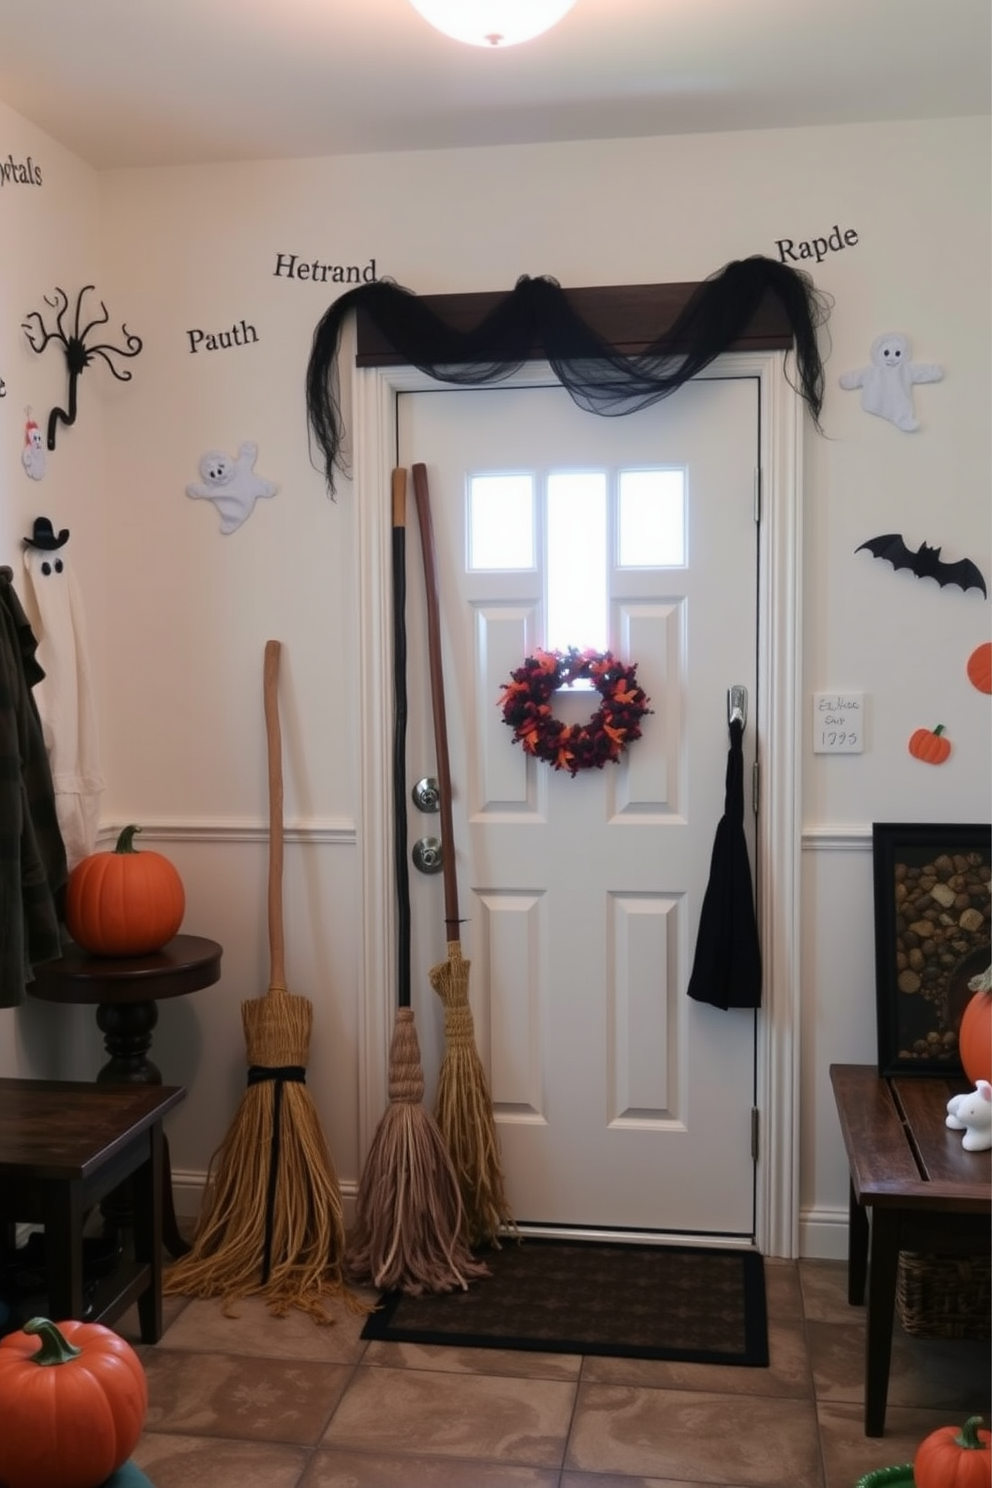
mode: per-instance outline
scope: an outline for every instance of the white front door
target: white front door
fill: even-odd
[[[750,1237],[755,1229],[751,1113],[755,1097],[755,1014],[702,1006],[686,996],[714,832],[722,811],[728,743],[726,694],[733,683],[746,686],[756,720],[758,530],[753,497],[759,438],[757,378],[698,380],[642,414],[609,419],[581,412],[560,387],[402,392],[398,398],[398,464],[427,466],[437,554],[462,946],[472,965],[470,988],[478,1046],[489,1071],[509,1200],[521,1224]],[[570,776],[526,757],[501,719],[500,686],[535,648],[566,643],[554,628],[556,567],[554,500],[578,473],[593,494],[574,561],[601,565],[606,631],[566,636],[634,663],[654,711],[619,764]],[[435,771],[422,568],[411,489],[407,537],[410,725],[407,756],[411,782]],[[412,874],[414,1001],[430,1084],[442,1044],[441,1011],[425,976],[445,950],[442,878]],[[508,475],[531,549],[515,556],[508,506],[503,557],[492,563],[481,536],[487,478]],[[662,471],[685,530],[637,528],[637,477]],[[599,699],[557,694],[554,712],[569,721],[588,718]],[[410,806],[408,838],[432,835],[438,821]],[[754,722],[745,737],[747,762],[753,757]]]

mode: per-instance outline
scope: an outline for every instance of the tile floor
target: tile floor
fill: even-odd
[[[303,1314],[275,1320],[256,1299],[240,1305],[238,1318],[224,1318],[219,1303],[166,1298],[166,1331],[158,1346],[138,1345],[149,1379],[150,1403],[145,1432],[133,1457],[158,1488],[699,1488],[850,1488],[871,1468],[906,1462],[928,1431],[991,1410],[992,1369],[988,1344],[922,1341],[896,1330],[885,1437],[867,1440],[862,1427],[863,1320],[846,1301],[846,1266],[840,1262],[767,1262],[771,1366],[760,1369],[361,1342],[362,1320],[341,1307],[336,1324],[322,1328]],[[118,1327],[137,1343],[136,1316],[129,1314]]]

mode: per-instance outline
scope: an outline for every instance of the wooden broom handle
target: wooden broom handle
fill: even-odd
[[[428,645],[440,804],[443,878],[444,887],[446,938],[450,943],[460,940],[460,928],[451,799],[451,782],[446,723],[436,562],[426,466],[421,463],[411,466],[419,522],[426,591],[428,627]]]
[[[394,865],[397,915],[397,1001],[400,1008],[411,1007],[411,912],[407,844],[406,743],[408,722],[406,609],[406,511],[407,469],[401,467],[393,469],[391,486],[392,508],[394,716],[392,789],[393,795]]]
[[[278,706],[278,685],[281,642],[269,639],[265,644],[263,686],[267,749],[269,816],[268,911],[268,922],[270,957],[270,986],[285,989],[285,948],[282,909],[283,851],[283,791],[281,734]]]

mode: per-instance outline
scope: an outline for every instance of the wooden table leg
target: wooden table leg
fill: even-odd
[[[83,1320],[85,1312],[83,1277],[83,1231],[84,1213],[81,1182],[60,1179],[46,1181],[43,1185],[43,1214],[45,1235],[46,1281],[47,1300],[52,1321]]]
[[[867,1300],[865,1368],[865,1436],[882,1437],[884,1431],[894,1318],[895,1296],[901,1228],[900,1213],[892,1208],[875,1206],[871,1216]]]
[[[156,1123],[149,1132],[150,1143],[149,1158],[133,1176],[135,1260],[149,1265],[149,1284],[137,1299],[141,1338],[144,1343],[158,1343],[163,1331],[162,1305],[162,1228],[163,1206],[163,1151],[164,1141],[161,1123]]]
[[[869,1231],[867,1210],[858,1203],[852,1181],[849,1185],[849,1232],[848,1255],[848,1302],[853,1305],[862,1305],[864,1301],[867,1270]]]

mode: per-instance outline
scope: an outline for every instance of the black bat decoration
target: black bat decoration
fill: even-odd
[[[941,547],[930,547],[924,541],[915,552],[907,546],[901,534],[885,534],[869,539],[854,551],[869,550],[874,557],[891,562],[895,570],[908,569],[919,578],[934,578],[939,586],[958,585],[964,592],[973,587],[980,589],[987,599],[986,581],[974,562],[966,558],[953,563],[941,561]]]

